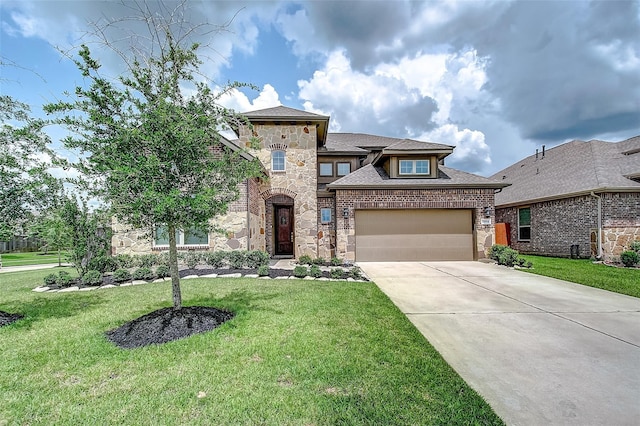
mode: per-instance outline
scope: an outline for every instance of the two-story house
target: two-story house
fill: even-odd
[[[273,257],[298,257],[304,254],[328,259],[334,256],[353,261],[473,260],[484,257],[494,238],[494,194],[509,184],[445,167],[444,160],[455,148],[449,145],[361,134],[328,132],[330,117],[281,106],[244,114],[253,124],[253,134],[245,127],[236,129],[238,139],[227,143],[230,147],[245,146],[253,135],[261,141],[259,148],[253,153],[265,168],[265,178],[248,180],[243,184],[240,199],[231,205],[226,215],[214,219],[217,224],[227,230],[226,234],[181,232],[179,249],[216,250],[265,250]],[[146,252],[167,249],[167,242],[158,238],[144,238],[143,233],[115,223],[113,243],[114,252]]]

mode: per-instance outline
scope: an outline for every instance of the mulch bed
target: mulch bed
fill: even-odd
[[[0,312],[0,327],[8,325],[24,317],[22,316],[24,315],[16,314],[12,314],[7,312],[1,311]]]
[[[219,326],[234,317],[233,313],[211,307],[191,306],[176,310],[172,308],[164,308],[152,312],[105,333],[108,339],[119,347],[127,349],[165,343],[195,334],[209,331]]]

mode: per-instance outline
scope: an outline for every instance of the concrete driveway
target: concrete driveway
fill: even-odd
[[[360,267],[390,298],[471,387],[480,393],[506,423],[512,425],[640,425],[640,299],[479,262],[413,262],[409,263],[359,263]]]

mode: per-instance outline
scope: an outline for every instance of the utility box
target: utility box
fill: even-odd
[[[510,246],[510,223],[495,223],[495,244],[501,245]]]

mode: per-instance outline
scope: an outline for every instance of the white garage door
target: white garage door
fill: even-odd
[[[408,209],[404,210],[355,210],[356,244],[356,261],[428,261],[451,260],[473,260],[472,211],[459,209]]]

